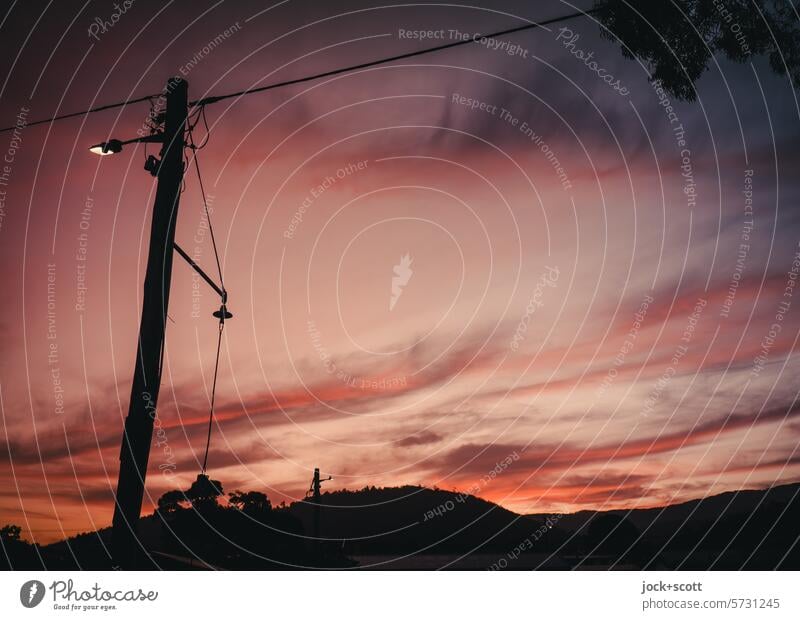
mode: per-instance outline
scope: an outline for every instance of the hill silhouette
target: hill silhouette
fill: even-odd
[[[379,567],[384,568],[580,569],[635,568],[660,569],[800,569],[800,483],[760,490],[732,492],[659,508],[630,510],[586,511],[562,515],[542,514],[520,515],[485,500],[456,492],[412,486],[331,491],[321,494],[319,507],[307,499],[274,509],[263,492],[231,493],[228,506],[218,505],[216,496],[187,499],[181,493],[168,497],[156,512],[140,520],[140,537],[152,556],[153,568],[188,569],[205,568],[238,569]],[[13,569],[111,569],[109,527],[42,547],[30,545],[4,528],[3,548]],[[319,540],[313,539],[315,509],[319,511]]]
[[[610,511],[603,514],[623,517],[641,533],[640,547],[658,550],[658,559],[670,568],[698,569],[715,568],[761,570],[792,567],[795,571],[800,563],[800,485],[796,483],[762,490],[746,490],[730,492],[660,508],[642,509],[630,511]],[[560,525],[574,532],[587,531],[587,525],[597,518],[597,512],[584,511],[565,516]]]
[[[476,497],[453,492],[416,486],[384,488],[371,487],[356,491],[344,490],[330,492],[322,494],[320,537],[343,542],[350,551],[363,554],[374,553],[436,553],[459,552],[482,549],[503,550],[517,543],[520,537],[530,534],[530,522],[495,504]],[[312,503],[298,502],[290,506],[290,511],[299,518],[309,532],[314,508]]]

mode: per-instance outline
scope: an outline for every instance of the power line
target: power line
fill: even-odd
[[[104,105],[86,110],[81,112],[77,112],[60,115],[47,119],[43,119],[26,123],[24,126],[28,127],[80,116],[91,113],[117,108],[158,98],[162,94],[157,94],[144,96],[120,102]],[[10,131],[17,129],[17,125],[1,128],[0,133]]]
[[[549,24],[572,19],[596,12],[598,9],[592,9],[533,23],[527,24],[486,35],[476,35],[468,39],[449,43],[425,49],[410,52],[333,70],[313,75],[240,91],[223,95],[208,97],[190,102],[190,106],[205,105],[218,102],[227,99],[292,85],[371,67],[395,61],[478,42],[483,39],[497,38],[530,29],[539,28]]]
[[[597,9],[589,9],[533,23],[526,24],[485,35],[476,35],[468,39],[449,43],[357,64],[303,77],[221,95],[207,97],[189,102],[190,106],[204,106],[224,100],[302,83],[418,56],[479,42],[484,39],[496,38],[509,35],[527,30],[539,28],[550,24],[569,20],[597,12]],[[47,119],[43,119],[24,124],[26,126],[33,126],[75,117],[87,114],[121,107],[154,99],[160,97],[161,93],[153,95],[149,95],[92,108],[84,111],[60,115]],[[18,127],[14,125],[0,129],[0,133],[14,130]]]

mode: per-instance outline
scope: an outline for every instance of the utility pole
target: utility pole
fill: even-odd
[[[311,488],[313,508],[313,534],[315,546],[319,547],[321,543],[320,538],[320,516],[321,494],[321,483],[325,481],[332,480],[330,476],[324,479],[320,479],[320,472],[319,468],[315,468]]]
[[[175,229],[184,170],[183,163],[184,135],[188,109],[188,83],[180,78],[172,78],[167,82],[162,157],[158,170],[157,188],[153,210],[149,251],[143,291],[143,300],[136,361],[128,413],[125,423],[120,455],[120,466],[113,521],[112,549],[115,563],[119,568],[127,570],[140,568],[144,550],[136,533],[143,500],[144,486],[161,379],[162,365],[171,278]]]

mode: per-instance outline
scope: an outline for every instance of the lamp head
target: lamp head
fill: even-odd
[[[89,149],[92,153],[103,156],[121,152],[123,144],[120,140],[112,139],[111,140],[91,146]]]

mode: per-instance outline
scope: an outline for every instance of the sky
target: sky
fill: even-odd
[[[227,489],[263,490],[275,504],[303,498],[316,466],[332,478],[325,489],[420,485],[469,492],[521,513],[661,506],[730,490],[757,489],[800,480],[797,337],[800,332],[798,177],[800,110],[789,78],[773,73],[763,57],[740,65],[716,56],[696,84],[697,101],[682,103],[649,83],[646,67],[629,58],[586,16],[552,26],[210,105],[194,131],[198,157],[232,313],[223,338],[208,472]],[[34,127],[25,122],[159,92],[172,74],[188,80],[191,99],[269,84],[570,13],[589,3],[428,3],[377,7],[365,2],[192,3],[190,12],[174,4],[137,0],[128,4],[17,2],[0,19],[0,125],[21,127],[1,135],[0,254],[5,276],[0,365],[0,522],[19,523],[26,538],[44,543],[111,524],[122,426],[130,393],[155,180],[141,168],[152,147],[128,145],[115,157],[96,157],[86,148],[107,138],[134,138],[148,118],[148,102]],[[174,263],[162,386],[146,487],[145,514],[166,490],[189,487],[202,463],[216,348],[218,297],[178,258]],[[218,273],[197,177],[188,167],[175,240],[215,279]]]

